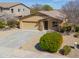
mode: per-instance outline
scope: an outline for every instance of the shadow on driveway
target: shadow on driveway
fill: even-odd
[[[40,51],[44,51],[44,50],[40,48],[40,44],[38,42],[35,46],[36,49]]]

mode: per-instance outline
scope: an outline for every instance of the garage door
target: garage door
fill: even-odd
[[[22,22],[21,27],[23,29],[25,29],[36,30],[38,29],[37,23],[31,22]]]

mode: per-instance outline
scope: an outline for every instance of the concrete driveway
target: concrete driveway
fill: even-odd
[[[46,33],[46,32],[40,32],[40,31],[31,31],[29,30],[29,31],[28,30],[15,30],[15,31],[8,31],[8,32],[4,32],[4,34],[0,35],[0,58],[6,58],[7,56],[8,58],[12,58],[12,57],[15,58],[16,57],[16,58],[37,58],[37,57],[40,58],[41,56],[42,58],[61,58],[62,57],[62,58],[67,58],[65,56],[57,55],[57,54],[50,54],[50,53],[41,53],[41,52],[39,53],[39,52],[34,52],[29,50],[23,50],[23,49],[16,49],[22,46],[23,44],[25,44],[27,41],[32,40],[34,39],[34,37],[36,38],[37,37],[38,38],[38,36],[42,36],[44,33]],[[0,33],[1,34],[1,32]],[[5,34],[5,35],[4,35]],[[7,34],[7,35],[6,35]]]
[[[55,54],[45,53],[39,53],[31,51],[22,50],[20,49],[10,48],[0,47],[0,58],[67,58],[67,57]]]
[[[18,48],[28,40],[30,40],[34,37],[37,37],[37,35],[42,35],[46,32],[35,31],[34,29],[34,31],[30,30],[26,30],[22,31],[23,30],[16,30],[18,31],[13,31],[13,32],[6,36],[1,37],[0,40],[0,46],[5,47],[14,48]],[[10,32],[6,33],[7,34]]]

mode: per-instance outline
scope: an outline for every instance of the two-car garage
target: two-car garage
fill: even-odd
[[[24,29],[33,30],[38,30],[40,27],[40,21],[45,18],[38,16],[30,16],[32,17],[27,17],[21,20],[20,23],[20,28]]]
[[[32,22],[22,21],[22,23],[20,27],[23,29],[27,29],[36,30],[38,29],[37,22]]]

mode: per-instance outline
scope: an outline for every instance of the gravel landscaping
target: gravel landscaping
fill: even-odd
[[[49,53],[48,54],[53,54],[61,56],[64,56],[58,53],[59,52],[55,53],[50,53],[38,50],[36,47],[36,46],[39,42],[41,36],[45,33],[47,32],[34,31],[30,30],[29,31],[27,30],[18,30],[20,29],[16,30],[17,29],[13,30],[5,31],[0,31],[0,47],[4,47],[11,48],[15,49],[15,48],[25,51],[30,51],[35,52],[41,54],[45,53],[45,54]],[[73,46],[74,46],[74,42],[79,41],[79,38],[77,38],[73,37],[74,34],[73,33],[69,35],[63,35],[63,39],[64,39],[61,49],[64,45]],[[78,54],[79,50],[79,49],[76,49],[72,48],[71,52],[69,53],[70,54],[65,57],[78,58],[79,56],[79,52]],[[53,56],[54,55],[52,55],[52,56]]]
[[[39,50],[35,48],[35,45],[38,43],[41,36],[39,35],[40,36],[32,37],[34,38],[28,41],[23,45],[22,44],[21,49],[26,50],[32,51],[40,53],[49,53],[47,52],[39,51]],[[79,39],[74,37],[73,38],[73,33],[70,35],[63,35],[64,41],[61,48],[65,45],[72,46],[74,46],[74,42],[78,41]],[[79,50],[79,49],[73,49],[72,47],[71,53],[70,51],[69,55],[65,56],[68,57],[75,58],[79,57],[79,52],[78,54]],[[58,55],[62,55],[60,54],[57,52],[58,53],[53,53]]]

